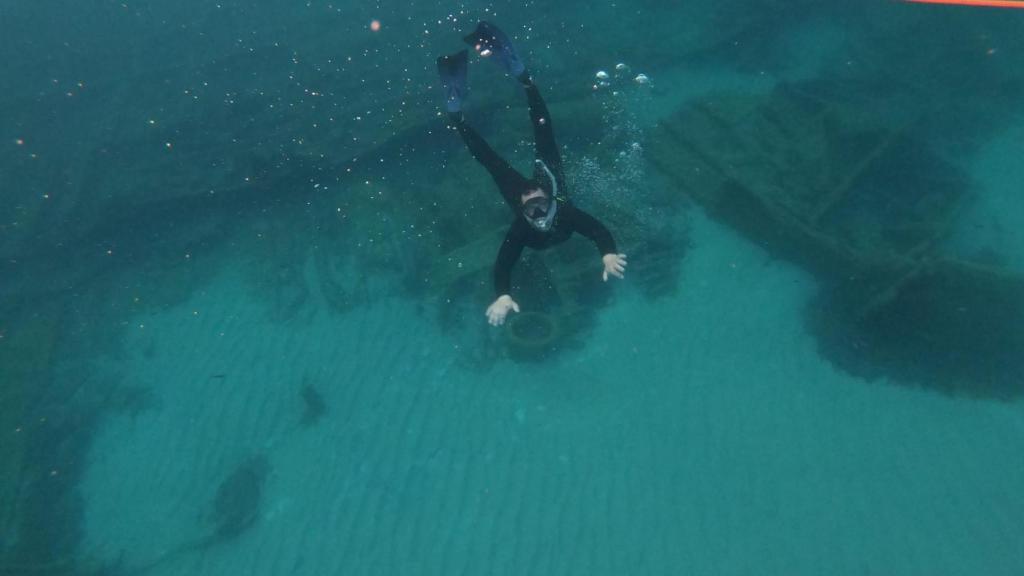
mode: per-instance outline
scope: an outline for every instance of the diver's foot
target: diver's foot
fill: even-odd
[[[485,21],[480,21],[474,31],[462,39],[471,46],[483,57],[493,57],[494,61],[498,64],[510,75],[522,81],[523,76],[528,76],[525,65],[518,56],[509,38],[497,26]]]
[[[436,63],[445,97],[445,106],[448,113],[461,113],[463,101],[468,93],[467,77],[468,59],[466,50],[462,50],[454,54],[439,57]]]
[[[448,120],[451,127],[457,127],[464,123],[464,116],[462,111],[448,111]]]

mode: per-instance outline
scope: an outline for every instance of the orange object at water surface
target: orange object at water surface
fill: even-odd
[[[918,3],[951,5],[964,6],[987,7],[1020,8],[1024,8],[1024,0],[903,0],[907,2]]]

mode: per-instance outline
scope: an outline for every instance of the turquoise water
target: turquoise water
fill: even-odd
[[[579,3],[95,2],[5,3],[0,14],[0,336],[0,574],[984,574],[1021,575],[1024,471],[1024,177],[1024,11],[876,2],[697,1],[680,4],[637,1],[597,5]],[[602,282],[599,256],[584,238],[524,257],[513,273],[513,291],[522,311],[501,328],[486,325],[493,259],[512,217],[484,172],[445,123],[434,58],[455,51],[480,18],[496,22],[512,36],[551,108],[575,203],[607,223],[630,261],[624,281]],[[525,171],[532,158],[531,132],[522,91],[496,67],[472,56],[466,119],[514,165]]]

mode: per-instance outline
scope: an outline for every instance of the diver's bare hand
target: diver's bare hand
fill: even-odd
[[[493,303],[489,306],[486,312],[489,324],[493,326],[498,326],[503,324],[509,311],[519,312],[519,305],[508,295],[502,295]]]
[[[602,258],[604,264],[603,279],[606,283],[610,274],[621,279],[624,278],[624,272],[627,265],[626,254],[605,254]]]

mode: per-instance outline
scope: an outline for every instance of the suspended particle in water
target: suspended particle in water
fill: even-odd
[[[379,20],[373,19],[375,20],[372,20],[369,26],[371,31],[376,32],[380,31],[381,27],[381,24]]]

